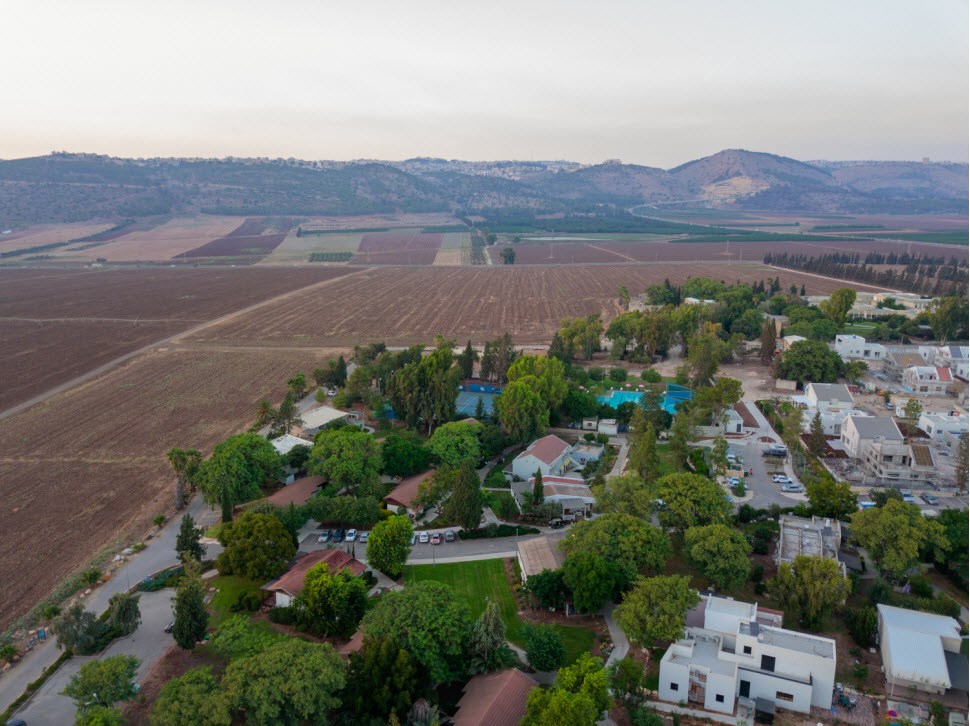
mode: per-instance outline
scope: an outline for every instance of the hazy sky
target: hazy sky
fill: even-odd
[[[727,148],[744,148],[808,159],[968,159],[968,10],[966,0],[660,0],[577,2],[569,0],[468,1],[196,0],[85,0],[3,0],[0,27],[0,158],[40,155],[56,149],[128,156],[291,156],[309,159],[441,157],[473,159],[565,158],[588,162],[617,157],[629,162],[668,167]]]

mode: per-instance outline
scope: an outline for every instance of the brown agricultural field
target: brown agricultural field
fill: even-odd
[[[443,213],[399,213],[401,214],[341,216],[333,217],[316,216],[301,222],[301,226],[305,229],[323,229],[335,231],[361,229],[386,228],[419,227],[462,224],[459,220],[449,214]]]
[[[0,563],[0,628],[41,600],[59,581],[91,560],[92,555],[146,516],[171,508],[172,484],[164,453],[173,446],[198,448],[207,454],[218,440],[247,427],[261,398],[280,399],[291,374],[323,365],[326,356],[318,351],[211,351],[159,349],[137,357],[103,375],[0,422],[0,524],[4,551]]]
[[[240,217],[202,216],[175,218],[150,230],[134,230],[107,244],[83,250],[76,250],[69,254],[71,259],[93,260],[103,258],[113,262],[156,261],[172,259],[211,240],[223,237],[239,227]]]
[[[323,288],[275,302],[186,336],[185,343],[257,346],[349,346],[363,342],[383,340],[396,344],[428,342],[434,334],[478,341],[509,331],[519,343],[548,341],[562,318],[597,313],[609,316],[617,313],[616,297],[619,286],[625,286],[634,294],[666,278],[677,284],[692,276],[704,276],[729,282],[766,280],[778,276],[783,287],[805,284],[808,293],[828,292],[843,285],[840,281],[753,264],[671,263],[660,265],[611,265],[546,267],[487,267],[373,268],[332,283]]]
[[[82,222],[76,223],[39,225],[5,234],[0,236],[0,252],[4,252],[43,245],[64,242],[92,235],[110,228],[114,224],[110,222]]]
[[[403,264],[412,265],[432,265],[442,242],[442,235],[438,233],[427,233],[403,231],[394,232],[374,233],[367,234],[362,238],[357,252],[353,259],[354,264],[393,265]]]
[[[123,355],[210,320],[282,294],[353,272],[346,268],[255,269],[181,269],[157,268],[102,270],[13,269],[0,271],[0,337],[5,343],[0,349],[0,412]]]

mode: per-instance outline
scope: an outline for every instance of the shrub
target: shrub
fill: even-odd
[[[644,382],[651,383],[662,383],[662,376],[654,369],[650,368],[645,370],[641,374],[641,378]]]
[[[624,368],[615,367],[610,369],[609,374],[610,379],[616,382],[622,382],[627,380],[627,372]]]
[[[656,710],[647,706],[642,705],[637,707],[630,712],[630,719],[633,726],[665,726],[665,719],[658,714]]]
[[[230,612],[239,612],[243,611],[254,612],[259,609],[261,601],[258,595],[254,593],[240,592],[234,604],[230,606]]]
[[[756,564],[751,567],[749,575],[749,579],[753,582],[759,582],[763,581],[765,568],[763,564]]]
[[[0,661],[11,661],[18,653],[17,648],[11,643],[3,643],[0,647]]]
[[[588,442],[592,442],[596,439],[596,435],[592,432],[588,432],[588,433],[583,434],[583,439]]]
[[[848,630],[857,644],[863,647],[869,647],[873,645],[878,624],[877,612],[875,608],[867,606],[862,608],[848,610],[845,614],[845,619]]]
[[[853,677],[858,681],[862,682],[866,680],[869,674],[869,670],[868,666],[862,663],[854,665],[852,672]]]
[[[82,582],[86,585],[95,585],[100,581],[102,574],[100,569],[94,568],[82,572],[81,576]]]
[[[152,517],[152,522],[156,527],[160,528],[165,524],[166,518],[164,514],[159,514]]]
[[[505,524],[497,525],[493,523],[488,525],[483,529],[468,530],[461,532],[461,539],[463,540],[515,536],[517,531],[519,535],[533,534],[537,534],[541,531],[533,527],[525,526],[514,526]]]
[[[748,523],[754,521],[759,515],[759,511],[760,511],[748,504],[742,504],[739,508],[737,518],[739,523]]]
[[[737,484],[732,486],[731,489],[733,494],[738,497],[743,497],[746,493],[746,487],[743,481]]]
[[[597,442],[604,445],[608,443],[610,439],[609,435],[605,434],[597,434],[595,438]]]
[[[934,594],[932,586],[928,580],[928,579],[922,576],[918,576],[909,579],[910,591],[913,596],[924,598],[932,598]]]
[[[296,620],[296,612],[294,608],[290,607],[274,607],[269,610],[268,616],[271,622],[283,625],[293,625]]]
[[[589,377],[591,380],[599,382],[604,380],[604,372],[603,368],[594,366],[589,368],[587,372]]]

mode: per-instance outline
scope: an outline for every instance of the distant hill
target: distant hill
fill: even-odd
[[[772,154],[731,149],[668,170],[613,161],[587,167],[571,161],[514,161],[473,162],[420,157],[400,162],[369,160],[350,162],[306,161],[294,159],[123,159],[91,154],[54,153],[49,156],[0,161],[0,225],[11,227],[37,223],[132,218],[165,214],[201,212],[246,215],[340,215],[403,212],[449,212],[474,215],[567,214],[600,214],[644,204],[796,211],[855,212],[965,212],[968,195],[968,166],[964,164],[905,162],[803,162]]]

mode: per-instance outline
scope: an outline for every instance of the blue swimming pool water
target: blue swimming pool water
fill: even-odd
[[[610,406],[616,408],[621,404],[626,402],[639,403],[643,397],[643,393],[636,391],[612,391],[610,394],[597,396],[597,401]],[[671,392],[665,393],[661,406],[672,415],[676,413],[676,406],[681,402],[692,398],[692,392],[688,389],[682,389],[671,394]]]

